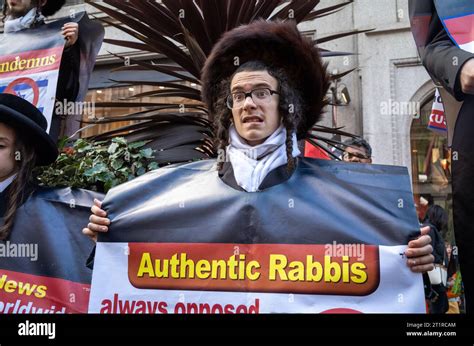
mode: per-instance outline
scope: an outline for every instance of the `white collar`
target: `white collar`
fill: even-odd
[[[16,174],[13,175],[1,182],[0,183],[0,193],[4,191],[13,181],[16,177]]]
[[[274,133],[261,144],[254,146],[250,146],[237,132],[234,126],[230,126],[230,143],[227,148],[227,157],[231,163],[233,168],[234,176],[238,185],[248,192],[254,192],[259,191],[259,187],[264,179],[273,169],[286,164],[288,160],[286,150],[286,140],[287,132],[282,124]],[[295,133],[292,134],[293,146],[292,156],[295,157],[300,154]]]
[[[9,16],[6,20],[4,26],[4,33],[8,33],[22,31],[20,30],[28,29],[36,23],[40,22],[44,22],[44,18],[41,14],[37,15],[37,11],[36,7],[30,10],[26,15],[18,18],[13,19]]]

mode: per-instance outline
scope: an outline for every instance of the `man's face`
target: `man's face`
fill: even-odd
[[[446,252],[448,256],[448,258],[450,258],[452,253],[452,247],[450,243],[445,243]]]
[[[14,156],[15,146],[15,132],[9,127],[2,123],[0,123],[0,183],[15,173],[16,169],[15,154]]]
[[[278,108],[279,98],[278,94],[272,94],[268,103],[261,102],[257,99],[255,100],[251,97],[247,97],[244,101],[242,107],[236,109],[232,109],[233,121],[237,132],[249,145],[254,146],[262,143],[272,134],[277,130],[281,123],[281,119]],[[278,81],[266,71],[244,71],[235,74],[231,82],[231,93],[242,91],[247,92],[261,88],[266,88],[276,91],[278,87]]]
[[[368,156],[366,151],[363,147],[359,147],[353,146],[355,147],[347,147],[345,150],[343,157],[343,161],[348,162],[368,163],[372,163],[372,159]]]
[[[27,14],[35,5],[32,0],[7,0],[8,10],[8,14],[14,18],[22,17],[23,16]]]

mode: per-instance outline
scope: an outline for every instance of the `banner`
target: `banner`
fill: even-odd
[[[316,313],[339,312],[365,313],[386,312],[425,312],[424,293],[421,275],[412,273],[407,266],[403,252],[409,240],[420,234],[407,169],[400,167],[344,163],[325,160],[301,159],[290,180],[260,192],[250,193],[233,189],[219,178],[215,162],[210,160],[159,169],[109,191],[103,204],[111,221],[110,232],[100,236],[96,248],[89,313]]]
[[[60,189],[41,189],[37,191],[18,209],[11,235],[7,241],[0,241],[0,313],[87,313],[91,276],[91,270],[85,266],[94,245],[92,241],[82,234],[81,230],[87,223],[93,198],[103,198],[100,194],[84,190],[66,188]]]
[[[61,26],[53,25],[43,25],[38,28],[13,33],[3,34],[0,38],[0,93],[8,93],[19,96],[27,100],[39,109],[48,120],[48,132],[50,127],[53,113],[61,58],[65,42],[60,33]]]
[[[85,12],[76,13],[72,12],[70,17],[65,18],[30,29],[0,35],[0,93],[10,93],[21,97],[29,101],[41,111],[47,119],[49,132],[55,107],[56,93],[58,86],[58,80],[65,41],[61,33],[61,29],[64,24],[70,22],[77,22],[79,26],[79,36],[76,44],[80,52],[80,59],[77,63],[79,88],[76,100],[66,100],[71,102],[82,101],[87,93],[90,76],[104,36],[104,29],[101,25],[90,20]],[[66,133],[71,134],[80,129],[81,114],[73,114],[67,120]],[[61,104],[61,109],[68,106]]]

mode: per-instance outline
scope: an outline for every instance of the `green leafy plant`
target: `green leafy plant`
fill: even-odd
[[[150,148],[144,148],[148,141],[143,141],[130,143],[122,137],[117,137],[109,141],[94,141],[82,139],[75,141],[71,147],[64,147],[64,143],[60,143],[61,153],[55,163],[47,167],[41,167],[35,172],[40,185],[52,187],[67,186],[87,189],[104,193],[113,187],[142,175],[151,170],[158,168],[158,163],[154,161],[154,150]]]

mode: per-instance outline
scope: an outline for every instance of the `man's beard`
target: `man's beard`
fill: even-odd
[[[26,15],[31,9],[35,7],[36,6],[32,4],[30,7],[22,10],[17,10],[10,8],[8,8],[7,13],[7,15],[11,17],[11,19],[14,19],[22,17]]]

